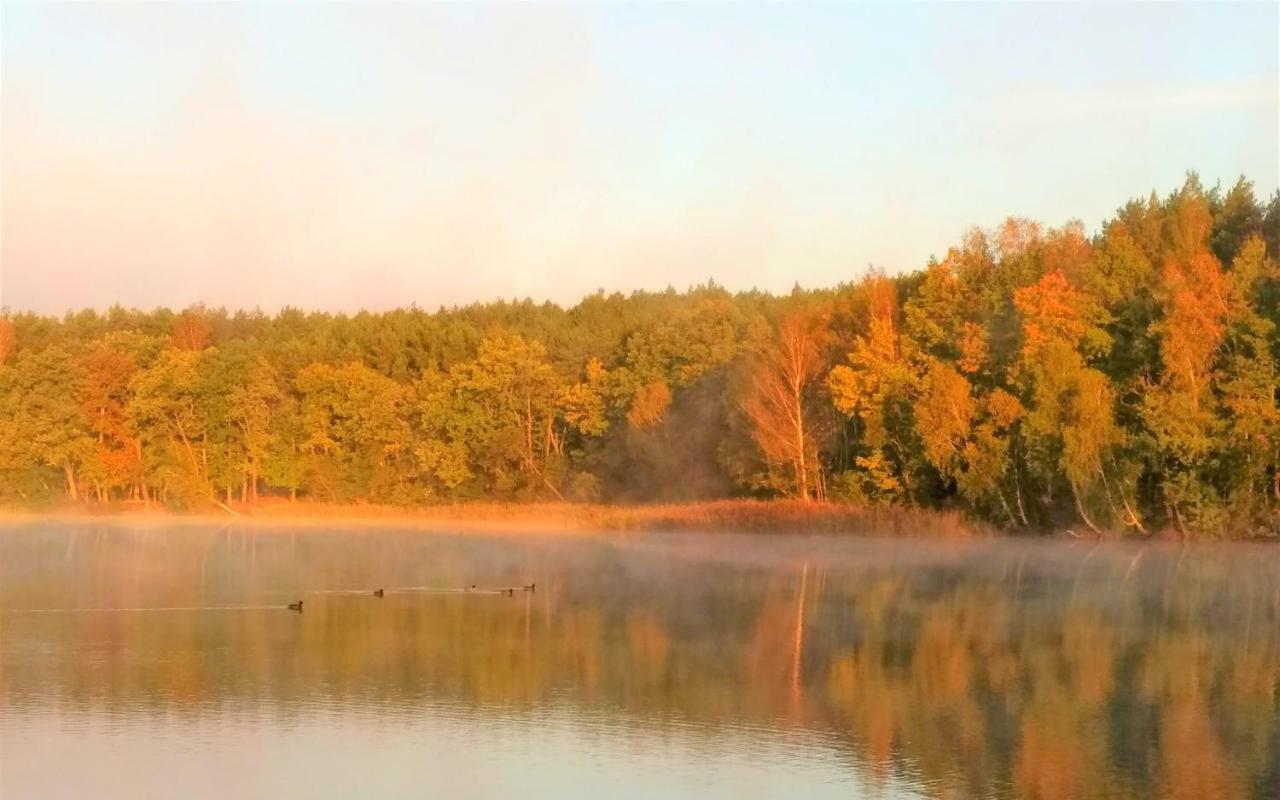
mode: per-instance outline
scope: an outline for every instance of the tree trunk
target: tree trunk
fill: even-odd
[[[526,437],[525,447],[526,469],[530,472],[535,472],[534,465],[534,448],[533,425],[533,419],[531,403],[531,397],[526,397],[525,430]]]
[[[144,474],[136,480],[137,488],[145,506],[149,507],[151,500],[145,477],[145,464],[143,458],[143,448],[141,438],[135,441],[135,451],[137,458],[139,467],[139,471]]]
[[[803,416],[803,406],[800,392],[796,391],[794,398],[795,406],[794,414],[796,419],[797,475],[799,486],[800,499],[806,502],[810,500],[805,434]]]
[[[1070,486],[1077,510],[1081,518],[1090,529],[1096,534],[1102,535],[1102,532],[1096,524],[1091,520],[1086,511],[1076,485],[1074,481],[1068,481]]]
[[[193,447],[184,430],[180,420],[175,417],[174,419],[175,427],[180,437],[183,446],[191,463],[194,476],[200,483],[205,483],[203,476],[204,472],[201,468],[201,459],[198,458]]]
[[[78,489],[73,466],[70,462],[64,462],[64,469],[67,486],[68,497],[71,501],[75,502],[79,500]]]
[[[1021,484],[1016,465],[1014,467],[1015,493],[1015,498],[1020,518],[1024,527],[1030,526],[1025,510],[1022,497]]]
[[[996,492],[997,496],[1006,515],[1013,526],[1017,526],[1017,522],[1003,493],[997,485]]]

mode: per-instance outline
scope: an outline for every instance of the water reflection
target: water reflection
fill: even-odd
[[[0,788],[15,795],[103,793],[95,765],[115,778],[119,796],[172,795],[174,775],[216,774],[254,795],[351,796],[375,786],[395,796],[421,794],[423,780],[467,797],[510,793],[621,796],[875,796],[1089,798],[1280,797],[1280,557],[1267,547],[1094,546],[1019,542],[937,543],[725,536],[521,537],[444,536],[408,532],[44,526],[0,531],[0,758]],[[397,587],[508,586],[537,582],[536,593],[396,592]],[[193,779],[182,783],[183,794],[226,796]],[[282,609],[301,596],[307,600],[302,615]],[[64,768],[71,747],[80,769]]]

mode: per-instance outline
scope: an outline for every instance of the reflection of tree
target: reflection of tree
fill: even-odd
[[[635,661],[645,675],[650,676],[660,671],[665,665],[670,647],[670,641],[662,621],[653,614],[640,612],[629,615],[627,626],[628,641]]]
[[[929,567],[790,561],[724,569],[654,551],[590,542],[522,542],[504,546],[458,538],[302,536],[224,532],[58,536],[0,541],[0,606],[194,606],[232,602],[283,603],[308,587],[364,587],[375,574],[385,586],[515,584],[538,577],[538,592],[514,596],[460,593],[314,596],[301,617],[274,610],[215,613],[11,615],[4,618],[6,637],[32,646],[0,649],[0,707],[17,698],[90,709],[111,703],[122,713],[199,714],[232,706],[269,707],[284,715],[317,704],[374,703],[408,709],[444,701],[478,709],[539,708],[552,703],[615,711],[636,727],[689,719],[708,735],[743,724],[813,728],[842,737],[852,763],[877,782],[907,772],[941,795],[1042,797],[1263,797],[1273,783],[1280,722],[1275,693],[1280,674],[1280,620],[1266,561],[1184,556],[1152,546],[1135,572],[1131,553],[1101,550],[1086,564],[1036,565],[980,568],[946,560]],[[63,653],[33,660],[31,652]]]
[[[1191,800],[1214,797],[1220,798],[1239,797],[1240,793],[1229,772],[1227,755],[1214,731],[1202,699],[1193,698],[1180,698],[1167,711],[1161,727],[1160,738],[1163,766],[1161,778],[1161,795],[1169,800]]]
[[[745,676],[750,683],[753,705],[759,704],[760,710],[785,709],[791,695],[791,682],[794,669],[794,658],[797,612],[797,598],[781,595],[767,601],[756,618],[745,652]]]

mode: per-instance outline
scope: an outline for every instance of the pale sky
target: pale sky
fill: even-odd
[[[1129,197],[1173,190],[1191,168],[1209,185],[1248,175],[1263,199],[1277,188],[1280,158],[1280,4],[1002,5],[667,5],[5,4],[0,9],[0,306],[53,313],[84,307],[208,304],[273,311],[284,305],[335,311],[522,297],[572,303],[593,290],[682,288],[712,278],[731,289],[815,287],[856,279],[872,264],[893,272],[921,267],[971,228],[1018,214],[1055,225],[1079,217],[1091,231]]]

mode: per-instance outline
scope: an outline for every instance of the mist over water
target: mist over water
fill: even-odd
[[[337,529],[158,524],[11,523],[0,529],[0,797],[591,797],[1249,797],[1280,798],[1280,555],[1265,546],[1193,547],[1016,541],[945,542],[719,534],[571,535],[455,535],[399,529]],[[284,607],[301,598],[301,615]]]

